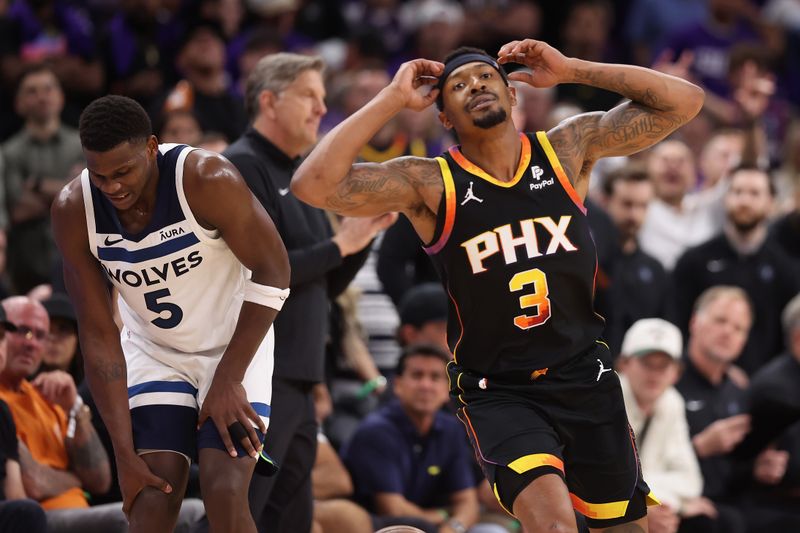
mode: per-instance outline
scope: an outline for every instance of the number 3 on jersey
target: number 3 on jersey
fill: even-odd
[[[535,308],[535,314],[531,315],[523,314],[514,317],[514,324],[521,329],[526,330],[543,324],[550,318],[551,312],[550,307],[549,292],[546,275],[542,270],[537,268],[516,273],[511,279],[509,283],[509,289],[512,293],[519,291],[531,284],[534,292],[520,296],[519,300],[521,309],[531,308]]]
[[[159,315],[159,316],[150,321],[156,326],[163,329],[170,329],[175,327],[181,322],[183,315],[182,309],[176,304],[169,302],[159,301],[161,298],[170,296],[169,290],[165,288],[144,294],[145,301],[147,309]],[[165,312],[170,314],[166,317],[160,315]]]

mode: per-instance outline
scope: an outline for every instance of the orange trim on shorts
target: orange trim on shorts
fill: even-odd
[[[508,464],[508,468],[509,468],[518,474],[522,474],[536,468],[546,466],[554,467],[564,473],[564,468],[563,461],[559,458],[551,454],[540,453],[523,456],[517,459]]]
[[[466,424],[474,439],[476,447],[479,449],[475,450],[482,456],[481,447],[476,433],[470,419],[468,413],[467,415],[466,407],[463,407],[460,409],[463,414],[466,420]],[[463,419],[462,422],[463,424]]]
[[[439,164],[442,176],[444,186],[445,202],[445,221],[440,235],[438,240],[429,246],[423,248],[426,253],[430,255],[436,254],[444,247],[448,240],[453,229],[456,211],[456,204],[455,187],[451,171],[445,159],[441,157],[434,158]]]
[[[462,320],[460,315],[460,311],[456,299],[452,295],[450,291],[449,286],[447,286],[446,289],[448,295],[453,303],[454,307],[456,311],[456,315],[459,323],[460,330],[460,334],[458,340],[457,340],[453,350],[453,359],[457,365],[457,351],[460,344],[463,338],[464,333],[464,329]]]
[[[559,160],[547,137],[545,132],[540,131],[536,133],[538,141],[544,150],[551,165],[555,171],[559,181],[569,196],[585,216],[587,211],[580,196],[574,188],[568,177],[567,177]]]
[[[569,493],[574,509],[588,518],[599,519],[609,519],[622,517],[626,514],[627,508],[629,504],[629,500],[604,503],[591,503],[583,500],[573,493]]]
[[[457,146],[453,146],[448,150],[451,156],[460,167],[466,171],[491,183],[506,188],[513,187],[523,176],[529,165],[531,157],[531,148],[529,139],[524,133],[520,133],[522,146],[519,163],[515,174],[512,180],[508,182],[501,181],[493,177],[477,165],[468,160],[460,151]]]

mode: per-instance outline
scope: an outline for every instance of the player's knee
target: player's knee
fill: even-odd
[[[222,501],[231,502],[239,500],[246,495],[248,485],[247,480],[240,476],[238,472],[233,471],[226,475],[221,475],[207,476],[201,480],[201,491],[205,500]]]

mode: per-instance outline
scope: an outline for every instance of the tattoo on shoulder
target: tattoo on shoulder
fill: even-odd
[[[441,189],[441,179],[438,167],[434,160],[414,157],[403,157],[382,164],[372,163],[363,163],[354,165],[346,176],[327,199],[327,206],[334,211],[344,211],[357,209],[370,203],[378,201],[389,210],[401,210],[411,207],[405,204],[415,191],[421,191],[426,188],[439,186]]]

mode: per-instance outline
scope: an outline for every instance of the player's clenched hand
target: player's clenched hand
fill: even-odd
[[[132,454],[124,455],[118,454],[117,461],[118,476],[121,492],[123,499],[123,505],[122,509],[126,516],[130,519],[130,512],[137,496],[146,487],[153,487],[167,494],[172,493],[172,487],[166,480],[153,474],[145,462],[138,455]]]
[[[556,49],[544,42],[531,39],[526,39],[521,41],[512,41],[503,46],[498,53],[498,63],[503,64],[511,62],[522,64],[529,68],[532,72],[514,72],[507,77],[511,80],[521,81],[539,88],[546,88],[569,80],[570,69],[568,59]]]
[[[229,428],[232,424],[239,423],[243,432],[240,436],[234,435],[250,457],[257,458],[261,447],[261,443],[253,426],[254,424],[261,430],[262,434],[266,433],[266,426],[248,401],[245,390],[241,383],[217,375],[213,380],[203,404],[199,415],[198,428],[202,426],[206,419],[211,418],[220,435],[227,450],[232,457],[238,457]]]
[[[438,95],[439,90],[435,88],[428,90],[424,86],[436,85],[438,76],[444,71],[444,65],[439,62],[422,59],[417,59],[402,64],[393,79],[389,87],[393,89],[406,107],[418,111],[427,107],[433,103]]]

